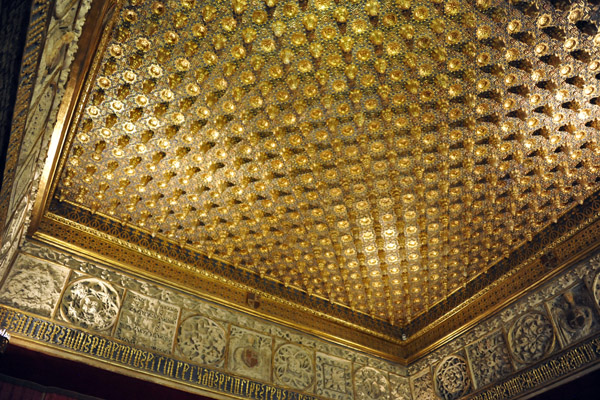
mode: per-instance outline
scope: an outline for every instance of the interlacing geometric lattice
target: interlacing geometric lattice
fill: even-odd
[[[599,63],[598,8],[583,1],[506,2],[495,0],[427,2],[359,0],[351,1],[131,1],[123,7],[77,129],[56,196],[275,280],[396,324],[406,324],[466,284],[598,189]]]

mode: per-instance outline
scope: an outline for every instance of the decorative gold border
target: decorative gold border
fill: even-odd
[[[573,244],[572,238],[587,227],[593,239],[599,238],[600,225],[596,221],[600,212],[600,196],[596,193],[588,201],[565,214],[560,220],[535,237],[533,241],[514,251],[509,258],[491,267],[490,272],[480,279],[469,282],[463,289],[401,329],[374,319],[369,323],[360,319],[348,321],[333,311],[335,304],[326,311],[309,308],[299,302],[246,285],[230,282],[224,277],[207,275],[202,278],[218,284],[220,288],[235,288],[238,301],[232,302],[215,295],[215,301],[225,301],[249,313],[356,347],[385,358],[412,362],[448,342],[529,290],[545,282],[564,268],[567,264],[599,246],[587,238],[582,245]],[[117,260],[108,254],[124,255],[138,252],[137,256],[171,267],[178,267],[172,275],[165,277],[171,280],[191,279],[194,267],[159,253],[132,244],[64,218],[49,211],[52,196],[86,98],[90,91],[91,79],[98,69],[106,44],[122,3],[116,0],[101,1],[95,0],[85,25],[64,97],[59,110],[57,124],[52,135],[48,159],[44,168],[28,234],[46,242],[70,250],[74,249],[62,239],[66,227],[89,239],[87,245],[80,241],[77,251],[110,264],[118,263],[119,267],[142,272],[131,265]],[[260,293],[272,312],[256,312],[244,306],[239,296],[249,291]],[[319,324],[329,322],[328,328],[308,328],[306,318],[318,318]],[[558,264],[546,271],[539,260],[547,255]],[[153,279],[164,279],[166,274],[156,271],[150,274]],[[94,249],[90,242],[98,243],[100,238],[105,251]],[[402,341],[405,332],[409,340]],[[335,331],[344,327],[345,333]],[[282,318],[288,312],[292,317]]]
[[[406,364],[405,354],[401,345],[397,343],[398,339],[388,340],[377,332],[364,332],[364,328],[349,324],[345,321],[334,318],[325,314],[321,315],[310,309],[266,293],[259,292],[261,305],[257,310],[248,306],[245,301],[249,289],[221,278],[192,272],[186,266],[164,257],[159,260],[138,251],[124,248],[72,226],[72,220],[52,221],[46,216],[42,221],[40,229],[32,238],[41,243],[52,246],[61,251],[71,253],[82,258],[128,272],[201,298],[313,335],[322,339],[398,363]],[[148,269],[152,267],[173,271],[169,279]],[[123,253],[135,258],[138,262],[123,262]],[[78,244],[65,239],[77,234]],[[85,245],[93,242],[95,246]]]

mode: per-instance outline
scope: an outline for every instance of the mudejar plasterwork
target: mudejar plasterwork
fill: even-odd
[[[214,365],[218,366],[222,365],[224,359],[226,344],[226,334],[223,328],[215,322],[207,318],[200,316],[192,316],[183,321],[179,329],[176,350],[186,358],[204,365]]]
[[[467,394],[471,389],[472,385],[467,363],[462,357],[456,356],[449,356],[440,363],[436,368],[434,377],[436,393],[444,400],[456,400]]]
[[[354,378],[355,392],[355,398],[359,400],[387,400],[389,396],[389,383],[387,377],[382,372],[370,367],[364,367],[355,372]]]
[[[94,278],[77,280],[68,286],[63,296],[60,306],[60,312],[62,317],[67,321],[79,326],[96,330],[104,330],[111,327],[115,323],[121,303],[120,297],[114,287],[108,283]]]
[[[279,347],[274,354],[273,365],[273,371],[276,378],[279,382],[286,386],[298,389],[307,389],[314,381],[315,370],[314,369],[313,358],[310,353],[297,345],[286,344]]]
[[[554,345],[555,336],[552,324],[546,315],[539,312],[531,312],[523,315],[515,321],[510,330],[508,335],[511,352],[517,361],[524,364],[529,364],[539,360],[549,353],[552,349]]]

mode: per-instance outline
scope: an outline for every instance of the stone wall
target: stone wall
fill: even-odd
[[[398,399],[409,398],[409,390],[405,367],[347,348],[277,324],[253,317],[197,297],[42,246],[27,241],[23,246],[4,283],[0,289],[0,303],[55,322],[63,326],[72,326],[114,341],[167,356],[219,372],[303,394],[338,400],[365,399]]]

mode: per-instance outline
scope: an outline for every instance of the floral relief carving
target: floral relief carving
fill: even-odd
[[[468,393],[471,388],[471,382],[466,361],[462,357],[456,356],[449,356],[440,363],[436,369],[435,374],[435,388],[438,395],[445,400],[453,400],[458,399]]]
[[[514,358],[519,362],[523,364],[529,364],[541,359],[551,351],[554,343],[554,333],[552,325],[549,319],[543,314],[539,312],[531,312],[521,316],[512,326],[509,332],[509,343],[511,352]]]
[[[31,206],[30,196],[26,195],[21,200],[16,211],[14,211],[6,227],[0,236],[1,237],[0,256],[0,279],[4,276],[14,258],[19,248],[19,245],[26,229],[27,221]]]
[[[345,360],[325,354],[317,353],[316,357],[317,367],[317,394],[326,397],[337,400],[347,400],[352,398],[351,383],[351,363]]]
[[[513,371],[507,345],[501,331],[497,331],[466,348],[471,363],[474,382],[476,387],[481,387],[501,379]]]
[[[192,316],[184,321],[180,326],[177,344],[177,351],[185,357],[191,360],[202,364],[220,366],[223,364],[226,344],[226,335],[224,329],[215,322],[207,318],[200,316]]]
[[[356,398],[360,400],[376,400],[388,398],[389,388],[388,380],[382,372],[370,367],[364,367],[355,372],[354,380],[356,393]]]
[[[286,386],[301,390],[308,388],[313,383],[314,377],[314,367],[312,359],[308,352],[301,347],[289,344],[285,344],[278,348],[274,355],[273,366],[274,374],[278,382]]]
[[[592,289],[594,297],[594,299],[597,305],[600,306],[600,273],[598,273],[595,277],[593,282]]]
[[[348,348],[317,339],[304,333],[272,324],[266,321],[206,302],[198,298],[145,281],[141,278],[115,271],[102,265],[89,262],[69,254],[25,240],[21,250],[37,258],[69,268],[73,274],[83,277],[91,276],[111,283],[116,287],[124,287],[127,291],[121,310],[121,316],[118,322],[115,336],[124,341],[146,347],[152,346],[153,335],[160,335],[166,339],[160,341],[165,349],[172,345],[171,338],[179,328],[179,338],[175,346],[175,353],[189,359],[180,346],[182,335],[181,327],[190,316],[195,315],[204,317],[214,321],[227,332],[226,324],[235,327],[234,332],[239,328],[267,336],[276,337],[285,342],[301,345],[310,354],[313,350],[325,358],[325,365],[319,364],[319,355],[315,364],[315,373],[321,378],[313,379],[315,390],[331,393],[328,397],[335,399],[352,399],[352,361],[371,366],[398,374],[404,374],[404,367],[354,351]],[[163,313],[164,322],[152,324],[135,315],[135,310],[129,311],[133,307],[150,316],[152,308],[157,310],[151,314],[157,316]],[[234,347],[227,343],[224,353],[229,362],[227,368],[231,369]],[[179,308],[189,310],[178,329],[177,325],[177,312]],[[268,352],[267,376],[270,377],[271,356]],[[253,363],[252,351],[246,351],[247,361]],[[223,366],[225,360],[216,363],[207,365]],[[158,302],[167,308],[162,310],[157,306]],[[243,367],[237,364],[235,368],[248,368],[245,363]],[[129,299],[135,292],[137,300]]]
[[[3,286],[0,292],[0,302],[17,308],[35,313],[44,316],[50,316],[59,300],[60,294],[68,275],[68,269],[45,262],[40,261],[20,254],[18,255],[11,272]]]
[[[60,312],[63,319],[79,326],[97,330],[104,330],[110,328],[115,322],[120,306],[120,298],[113,286],[96,278],[80,279],[68,286],[64,294],[60,307]]]

